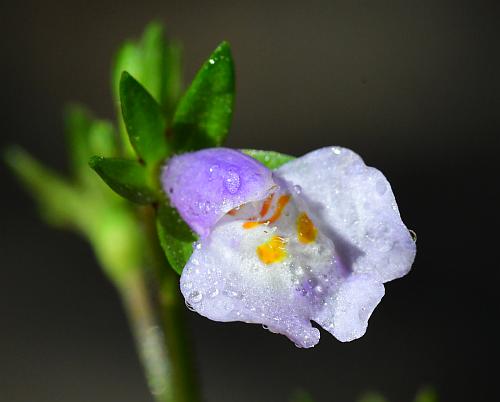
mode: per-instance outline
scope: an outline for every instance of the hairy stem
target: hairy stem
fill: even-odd
[[[141,216],[143,220],[148,240],[148,245],[146,249],[147,259],[153,270],[154,286],[148,286],[145,275],[152,272],[143,271],[120,288],[122,296],[129,318],[138,350],[146,375],[150,389],[158,402],[198,402],[200,398],[190,351],[189,336],[184,320],[184,303],[178,287],[179,277],[168,264],[159,244],[156,232],[155,219],[155,212],[151,207],[142,211]]]
[[[132,278],[121,288],[122,298],[129,320],[136,344],[136,347],[144,370],[148,385],[152,393],[158,402],[171,402],[175,401],[173,397],[172,372],[171,362],[167,358],[167,352],[165,346],[165,342],[160,322],[144,279],[143,275],[137,275]]]

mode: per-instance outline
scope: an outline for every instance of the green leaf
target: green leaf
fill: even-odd
[[[438,402],[438,396],[436,392],[433,388],[429,387],[425,387],[419,391],[414,401],[417,402]]]
[[[116,53],[114,58],[112,70],[112,89],[116,104],[119,105],[120,101],[120,82],[123,71],[126,71],[138,79],[142,81],[142,66],[141,51],[138,45],[132,41],[125,41]]]
[[[88,135],[92,122],[88,112],[83,107],[76,105],[71,105],[66,108],[64,115],[65,125],[65,130],[67,137],[68,148],[71,167],[74,174],[78,176],[82,174],[83,167],[85,169],[83,173],[88,172],[88,159],[91,155],[89,151],[88,140]]]
[[[284,164],[296,158],[295,157],[273,151],[254,150],[250,149],[245,149],[241,151],[252,157],[260,162],[270,169],[274,170],[278,168]]]
[[[165,80],[163,95],[160,101],[163,110],[167,111],[167,116],[171,119],[182,93],[182,48],[179,42],[171,41],[166,49],[166,70],[163,76]]]
[[[92,185],[95,181],[95,177],[92,172],[88,169],[88,161],[91,156],[97,154],[102,154],[110,156],[114,156],[118,153],[115,134],[113,127],[108,121],[93,119],[88,111],[83,107],[76,105],[69,105],[65,111],[65,129],[67,137],[71,167],[74,175],[79,179],[81,184]]]
[[[181,86],[181,57],[180,46],[176,43],[167,40],[164,27],[160,23],[152,22],[146,28],[141,43],[141,50],[142,74],[140,79],[144,86],[158,102],[163,110],[168,114],[171,114],[180,94]]]
[[[5,161],[25,187],[31,194],[36,201],[43,217],[51,224],[58,226],[72,226],[82,216],[86,213],[83,209],[80,203],[80,195],[76,188],[74,187],[56,173],[45,167],[28,154],[27,152],[17,147],[12,147],[7,149],[4,155]]]
[[[112,88],[117,109],[119,130],[123,155],[129,157],[134,157],[135,153],[129,140],[128,135],[123,119],[120,103],[120,82],[123,71],[127,71],[132,75],[141,79],[141,61],[139,47],[133,42],[127,40],[121,47],[116,54],[114,60],[112,71]]]
[[[181,67],[181,52],[179,44],[167,39],[163,25],[152,21],[145,29],[140,42],[128,41],[123,44],[115,55],[112,72],[113,93],[118,104],[119,96],[119,84],[122,72],[127,71],[138,80],[160,105],[162,109],[169,115],[171,114],[180,94],[182,78]]]
[[[173,131],[176,150],[185,151],[218,146],[222,144],[228,133],[232,117],[235,91],[234,68],[230,47],[227,42],[222,42],[200,69],[190,86],[180,100],[173,119]]]
[[[146,28],[143,35],[141,43],[142,83],[146,89],[161,106],[164,97],[165,87],[164,83],[165,77],[166,51],[167,45],[163,25],[152,21]]]
[[[387,402],[387,401],[381,394],[372,392],[370,392],[365,394],[357,401],[360,402]]]
[[[120,82],[123,71],[127,71],[140,82],[158,103],[168,119],[172,117],[176,104],[180,96],[182,79],[181,64],[181,51],[178,43],[170,41],[166,38],[164,27],[160,23],[152,22],[146,28],[140,41],[128,41],[123,44],[115,55],[112,70],[112,85],[119,116],[120,135],[122,140],[122,148],[126,157],[133,157],[135,153],[131,145],[123,121],[120,105]]]
[[[96,171],[103,180],[107,183],[110,188],[123,197],[133,202],[143,204],[154,203],[157,199],[157,194],[152,188],[150,181],[150,176],[148,171],[143,165],[136,161],[118,158],[106,158],[95,156],[90,159],[89,163],[90,167]]]
[[[105,270],[114,283],[123,283],[129,278],[131,274],[138,271],[142,265],[144,248],[144,235],[135,215],[125,202],[111,206],[101,202],[94,203],[92,225],[88,225],[85,235],[90,241],[101,265]],[[86,208],[92,208],[88,204]]]
[[[158,104],[148,92],[128,72],[123,72],[120,84],[120,95],[123,117],[130,141],[138,156],[150,166],[154,167],[169,155],[170,151],[166,136],[166,120]]]
[[[98,154],[106,155],[111,157],[118,155],[118,151],[116,141],[116,134],[113,125],[109,121],[101,120],[94,120],[90,128],[88,135],[88,146],[90,154],[87,158],[86,168],[88,171],[88,158],[93,155]]]
[[[183,269],[190,257],[193,251],[193,243],[197,240],[196,236],[182,219],[174,208],[168,205],[164,204],[159,207],[157,218],[157,227],[160,243],[166,255],[168,261],[172,267],[177,273],[181,274]]]

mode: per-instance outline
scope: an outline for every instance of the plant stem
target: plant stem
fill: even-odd
[[[125,284],[120,287],[122,296],[136,342],[138,352],[144,368],[150,389],[155,398],[159,402],[198,402],[200,398],[190,351],[189,338],[184,320],[184,303],[178,287],[179,277],[168,264],[159,244],[156,232],[154,209],[148,208],[141,213],[148,241],[145,251],[148,255],[147,259],[154,270],[154,277],[156,286],[148,286],[146,279],[147,272],[143,271],[134,276]]]
[[[158,402],[174,402],[171,380],[171,366],[167,358],[165,347],[165,343],[160,324],[142,273],[131,278],[120,289],[123,301],[129,320],[136,344],[136,347],[144,370],[148,385],[152,393]]]

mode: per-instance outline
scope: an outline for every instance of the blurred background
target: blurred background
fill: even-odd
[[[298,350],[284,337],[271,334],[259,326],[237,323],[217,324],[187,311],[206,402],[285,402],[294,388],[307,388],[318,402],[353,402],[365,390],[379,390],[393,402],[410,401],[420,385],[433,384],[445,402],[497,400],[493,375],[494,349],[493,323],[498,317],[497,285],[498,255],[498,177],[499,133],[499,3],[478,1],[337,1],[333,0],[287,1],[172,1],[145,0],[141,2],[101,0],[36,1],[4,2],[0,5],[1,147],[16,142],[56,169],[66,169],[61,113],[67,101],[81,101],[102,117],[115,118],[109,80],[111,57],[124,38],[139,36],[147,22],[154,18],[167,24],[170,35],[184,43],[186,83],[221,39],[231,41],[237,68],[237,106],[228,146],[271,149],[299,156],[321,146],[337,144],[354,149],[370,164],[382,170],[391,182],[405,223],[418,233],[418,256],[410,275],[387,285],[385,298],[372,317],[367,335],[357,341],[344,345],[323,331],[321,343],[312,350]],[[98,267],[88,245],[77,236],[48,228],[39,219],[31,201],[3,165],[0,171],[2,190],[0,217],[0,402],[151,402],[119,300]]]

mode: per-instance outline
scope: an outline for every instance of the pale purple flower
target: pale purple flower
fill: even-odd
[[[165,191],[184,219],[202,237],[181,275],[181,290],[189,306],[200,314],[216,321],[239,321],[261,324],[273,332],[284,334],[299,347],[313,347],[319,340],[319,330],[310,324],[314,321],[341,341],[351,341],[365,334],[369,317],[384,295],[384,283],[403,276],[410,270],[416,251],[415,243],[401,220],[391,187],[381,172],[365,165],[358,155],[345,148],[329,147],[317,150],[290,162],[272,172],[256,161],[237,151],[222,148],[204,150],[175,157],[168,163],[162,178]]]

